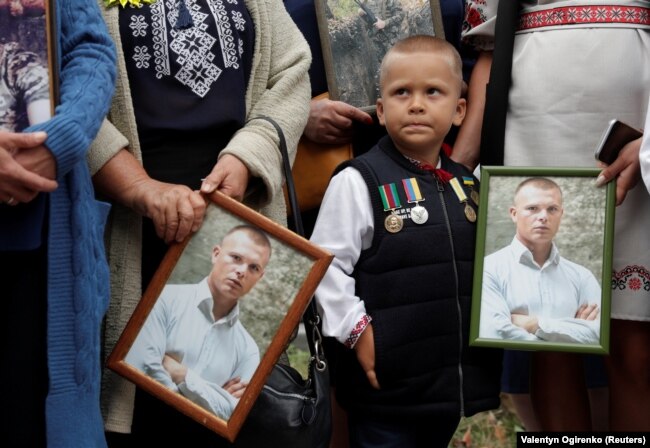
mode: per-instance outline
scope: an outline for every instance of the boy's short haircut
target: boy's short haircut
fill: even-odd
[[[380,75],[379,82],[380,90],[382,88],[386,62],[391,54],[396,53],[413,53],[418,52],[445,53],[449,57],[449,61],[452,71],[458,78],[461,89],[463,84],[462,63],[462,59],[455,47],[444,39],[428,35],[413,35],[398,41],[390,48],[384,56],[380,68]]]

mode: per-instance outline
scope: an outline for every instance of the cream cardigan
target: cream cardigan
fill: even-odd
[[[308,70],[311,60],[309,48],[302,35],[287,13],[281,0],[244,0],[255,25],[255,42],[252,69],[246,93],[247,120],[259,116],[270,116],[278,122],[284,131],[291,158],[295,157],[297,143],[308,118],[310,97]],[[141,218],[124,207],[114,205],[105,236],[111,273],[111,301],[106,317],[103,346],[106,355],[110,354],[142,294],[140,280],[141,246]],[[262,120],[255,120],[248,123],[236,133],[219,155],[232,154],[239,158],[248,168],[254,181],[250,185],[244,202],[279,223],[286,224],[286,210],[282,189],[283,180],[277,134],[270,124]],[[105,8],[103,1],[99,1],[110,33],[117,47],[118,74],[115,94],[110,112],[89,152],[88,162],[93,175],[125,146],[138,160],[142,160],[130,90],[119,30],[119,7]],[[102,411],[107,431],[130,433],[135,388],[132,383],[105,369],[102,384]]]

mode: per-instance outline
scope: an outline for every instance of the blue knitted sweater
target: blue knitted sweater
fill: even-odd
[[[96,2],[92,0],[57,0],[56,4],[60,73],[60,100],[53,118],[44,123],[30,127],[26,131],[42,130],[48,133],[46,144],[56,159],[58,188],[49,196],[48,231],[48,298],[47,337],[49,389],[46,405],[47,447],[106,447],[99,405],[100,353],[99,337],[102,318],[108,305],[109,276],[103,245],[103,229],[109,205],[95,201],[90,177],[85,158],[87,150],[108,110],[115,83],[115,51]]]

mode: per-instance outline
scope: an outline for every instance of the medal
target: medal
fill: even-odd
[[[412,221],[417,224],[424,224],[428,219],[428,213],[426,209],[422,206],[417,205],[410,209],[410,216]]]
[[[480,205],[479,204],[479,193],[475,190],[473,189],[474,183],[474,182],[473,178],[469,177],[463,176],[463,181],[464,185],[466,185],[470,187],[470,197],[476,206]]]
[[[390,214],[384,219],[384,225],[387,231],[391,233],[398,233],[403,227],[403,221],[401,217],[396,214],[395,210],[401,208],[401,204],[395,183],[388,184],[385,184],[378,187],[382,202],[384,211],[390,211]]]
[[[417,224],[424,224],[428,219],[428,212],[424,207],[419,205],[419,202],[424,201],[416,178],[410,178],[408,179],[402,179],[402,183],[406,194],[408,203],[415,203],[415,206],[410,209],[410,216],[412,221]]]
[[[403,221],[401,217],[394,213],[392,213],[386,217],[384,221],[384,225],[387,231],[391,233],[396,233],[403,229]]]
[[[473,202],[478,206],[479,204],[479,194],[476,190],[472,189],[470,192],[470,196]]]
[[[468,221],[473,223],[477,219],[475,210],[471,206],[468,202],[468,198],[458,179],[453,177],[449,182],[454,192],[458,198],[460,203],[464,206],[464,213]]]
[[[472,223],[476,221],[477,217],[475,210],[466,202],[465,205],[464,212],[467,219]]]

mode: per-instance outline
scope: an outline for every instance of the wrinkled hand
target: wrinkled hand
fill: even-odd
[[[580,306],[575,315],[575,318],[580,319],[592,321],[598,317],[599,313],[599,308],[597,304],[584,304]]]
[[[235,398],[241,398],[247,387],[249,383],[244,381],[242,381],[240,377],[236,377],[231,379],[224,383],[222,387]]]
[[[312,100],[310,106],[310,112],[308,122],[304,131],[305,136],[310,140],[317,143],[330,144],[342,144],[351,142],[353,132],[353,121],[358,121],[367,124],[372,124],[372,117],[368,114],[346,103],[338,101],[332,101],[328,99],[321,100]]]
[[[539,329],[538,320],[536,316],[532,316],[520,314],[511,314],[511,320],[514,325],[524,329],[529,333],[533,334]]]
[[[239,201],[242,201],[250,178],[250,172],[244,163],[236,157],[229,154],[225,154],[219,160],[211,172],[204,180],[201,187],[201,192],[207,194],[213,193],[215,191],[219,191]]]
[[[187,367],[182,364],[170,355],[165,354],[162,361],[163,368],[168,372],[173,382],[177,385],[185,381],[185,379],[187,372]]]
[[[623,148],[614,162],[601,171],[596,182],[597,186],[603,186],[616,177],[616,202],[617,206],[622,204],[626,196],[628,191],[635,187],[641,178],[639,155],[642,137],[625,144]],[[607,165],[600,163],[601,167]]]
[[[374,332],[371,324],[369,324],[362,333],[354,347],[358,361],[365,373],[371,386],[376,389],[381,389],[377,379],[375,369],[375,355]]]
[[[58,186],[55,177],[56,164],[51,153],[43,145],[47,137],[44,132],[28,133],[15,133],[0,131],[0,201],[6,202],[13,198],[12,205],[19,203],[27,203],[34,199],[38,193],[54,191]]]
[[[130,206],[137,212],[153,220],[157,235],[167,243],[183,241],[191,232],[196,232],[201,226],[206,210],[206,202],[199,192],[193,191],[188,186],[165,183],[148,178],[132,184]]]

